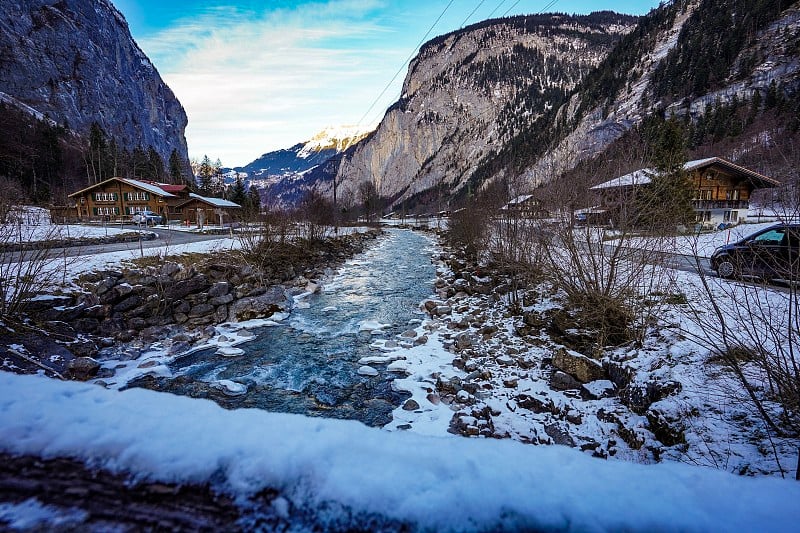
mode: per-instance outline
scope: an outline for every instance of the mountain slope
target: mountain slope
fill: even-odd
[[[0,91],[9,97],[3,100],[13,103],[19,102],[39,116],[43,115],[81,135],[88,136],[91,124],[96,121],[120,146],[131,149],[153,147],[165,162],[174,149],[184,161],[189,159],[184,132],[188,120],[181,105],[148,59],[131,37],[125,19],[108,0],[3,0],[3,15],[0,19]]]
[[[275,207],[295,206],[320,179],[325,180],[333,171],[328,162],[336,159],[349,148],[365,138],[369,134],[362,128],[353,126],[327,127],[315,135],[308,141],[294,145],[290,148],[266,153],[252,162],[242,167],[238,167],[233,170],[248,173],[248,185],[255,185],[269,204]]]
[[[561,104],[565,97],[610,51],[618,39],[634,28],[637,18],[605,12],[587,16],[539,15],[490,20],[437,38],[425,44],[409,67],[401,99],[389,109],[375,133],[341,161],[337,180],[353,195],[361,182],[374,180],[380,194],[399,203],[423,195],[441,197],[468,187],[468,180],[482,159],[493,155],[518,134],[521,128],[536,117]]]

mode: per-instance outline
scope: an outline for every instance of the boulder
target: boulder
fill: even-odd
[[[272,286],[265,293],[259,296],[243,298],[231,304],[229,310],[229,319],[237,321],[242,321],[260,318],[268,318],[277,312],[286,311],[291,308],[291,301],[286,295],[283,286]]]
[[[586,383],[597,380],[606,379],[606,374],[601,364],[597,361],[577,352],[561,348],[556,353],[552,361],[553,366],[560,370],[569,374],[581,382]]]
[[[199,274],[188,279],[177,282],[170,287],[166,288],[164,292],[164,297],[171,300],[184,298],[190,294],[204,291],[209,288],[210,283],[206,276],[202,274]]]
[[[96,376],[101,366],[96,360],[90,357],[78,357],[69,362],[68,367],[68,371],[69,377],[76,380],[85,381]]]
[[[560,391],[569,390],[579,390],[583,384],[572,376],[560,370],[555,370],[550,378],[549,385],[551,389]]]

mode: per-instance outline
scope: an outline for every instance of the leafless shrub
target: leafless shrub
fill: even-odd
[[[15,182],[4,181],[0,186],[5,187],[0,200],[0,278],[0,317],[13,318],[23,313],[34,295],[51,290],[53,286],[63,282],[68,263],[66,255],[58,252],[55,246],[62,238],[59,227],[51,225],[29,226],[23,205],[24,194]],[[29,246],[32,239],[42,242],[40,246]]]

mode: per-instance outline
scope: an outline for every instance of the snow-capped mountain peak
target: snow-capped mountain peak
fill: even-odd
[[[308,158],[312,153],[324,150],[334,150],[337,152],[341,152],[362,139],[368,135],[371,130],[362,126],[350,125],[343,125],[341,126],[330,126],[325,128],[306,142],[298,154],[299,158]]]

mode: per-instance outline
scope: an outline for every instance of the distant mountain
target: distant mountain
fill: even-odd
[[[325,167],[329,160],[338,156],[369,134],[365,129],[353,126],[327,127],[307,141],[288,148],[266,153],[251,163],[232,170],[247,174],[248,185],[255,185],[262,193],[262,197],[271,205],[280,207],[293,205],[300,201],[308,189],[316,180],[308,176],[315,176],[314,170]]]

